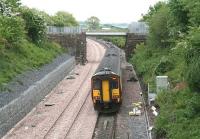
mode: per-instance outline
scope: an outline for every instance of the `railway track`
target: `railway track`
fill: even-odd
[[[36,138],[40,139],[59,138],[65,139],[74,138],[79,139],[80,135],[84,138],[91,138],[95,125],[97,118],[97,113],[93,109],[92,101],[90,97],[90,81],[93,74],[101,60],[104,54],[104,48],[97,43],[89,39],[88,51],[88,56],[87,54],[88,63],[84,66],[77,66],[75,72],[80,74],[74,74],[75,80],[67,79],[67,78],[62,81],[39,105],[25,118],[18,124],[16,126],[4,139],[11,138],[27,138],[31,139]],[[54,104],[51,106],[44,106],[47,104]],[[85,134],[84,136],[79,132],[84,132]],[[89,124],[86,123],[90,120]]]
[[[115,139],[115,133],[116,121],[117,115],[116,113],[106,114],[102,114],[100,113],[98,117],[98,121],[96,125],[96,127],[94,131],[93,136],[92,138],[95,139]]]
[[[79,116],[82,109],[86,102],[86,101],[90,95],[90,85],[89,87],[86,83],[90,81],[90,77],[91,77],[95,69],[94,63],[95,64],[99,61],[101,54],[98,54],[98,50],[99,51],[96,47],[94,47],[94,51],[91,53],[91,57],[95,57],[94,61],[89,61],[90,66],[88,71],[81,83],[81,84],[77,89],[77,90],[66,106],[62,112],[53,124],[46,133],[44,137],[45,139],[50,138],[57,136],[57,130],[62,130],[63,130],[62,134],[60,134],[62,137],[67,138],[68,135],[74,124]],[[77,110],[71,118],[68,113],[70,113],[71,109],[72,108],[74,103],[77,103],[78,101],[79,105],[80,106],[74,107]],[[64,127],[62,125],[62,129],[59,127],[63,122],[66,122],[66,124]],[[86,95],[79,95],[83,92],[86,92],[86,90],[88,90]],[[66,121],[66,119],[70,119],[69,118],[71,119],[67,122]]]

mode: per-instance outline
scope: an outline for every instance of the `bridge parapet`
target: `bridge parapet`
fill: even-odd
[[[125,32],[86,32],[86,36],[125,36],[128,34]]]
[[[84,32],[84,30],[80,27],[79,26],[75,27],[61,27],[51,26],[47,26],[47,34],[80,34]]]

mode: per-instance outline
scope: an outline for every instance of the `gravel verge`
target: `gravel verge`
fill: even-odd
[[[62,63],[69,59],[70,57],[70,56],[66,54],[62,54],[62,55],[56,57],[51,63],[43,65],[41,68],[37,69],[30,70],[23,73],[17,76],[9,83],[5,85],[4,84],[3,90],[5,91],[0,92],[0,108],[1,108],[13,100],[18,97],[27,89],[33,84],[41,79],[47,74],[53,70]]]

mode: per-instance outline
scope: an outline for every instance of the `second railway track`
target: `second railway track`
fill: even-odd
[[[110,114],[99,114],[98,119],[98,123],[97,121],[96,127],[93,134],[93,139],[115,139],[115,132],[116,122],[117,114],[116,113],[112,113]]]

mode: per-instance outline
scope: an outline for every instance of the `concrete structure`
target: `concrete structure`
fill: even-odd
[[[17,98],[12,101],[7,105],[3,106],[5,107],[0,108],[0,138],[7,132],[19,121],[29,112],[31,111],[34,106],[38,104],[57,84],[75,67],[75,58],[73,57],[63,63],[51,72],[46,75],[45,77],[40,80],[36,82],[26,90]]]
[[[163,90],[167,90],[169,86],[168,77],[169,76],[156,76],[156,92],[158,93],[162,91]]]

